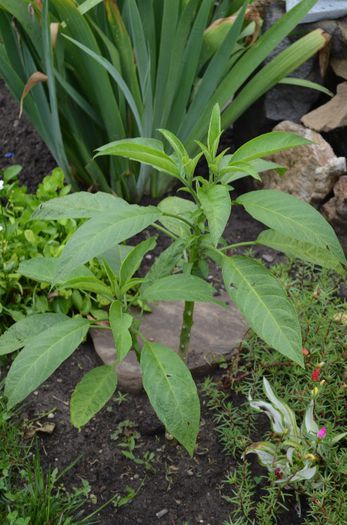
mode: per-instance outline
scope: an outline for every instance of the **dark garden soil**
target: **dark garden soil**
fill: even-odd
[[[119,500],[118,506],[110,503],[99,515],[99,524],[104,525],[131,525],[142,524],[183,525],[186,520],[191,525],[222,525],[231,511],[231,505],[222,496],[231,492],[223,483],[227,474],[235,465],[235,461],[222,453],[211,414],[207,409],[202,395],[202,422],[197,451],[193,459],[173,441],[169,440],[144,395],[127,397],[123,402],[112,401],[94,420],[79,432],[70,425],[69,418],[69,400],[74,387],[87,371],[100,363],[89,342],[75,352],[42,387],[29,398],[24,406],[24,413],[29,421],[46,414],[39,422],[55,422],[55,428],[52,434],[39,434],[42,462],[47,469],[57,467],[61,470],[79,458],[77,464],[68,471],[63,480],[67,488],[80,485],[81,479],[85,479],[91,484],[91,490],[97,501],[91,502],[87,510],[91,512],[117,494],[123,499],[133,491],[137,494],[124,506],[126,499]],[[0,82],[0,168],[14,163],[23,165],[21,180],[32,190],[43,177],[53,168],[55,164],[47,149],[24,117],[18,122],[18,108]],[[253,240],[262,229],[261,225],[252,219],[240,208],[235,208],[232,221],[227,228],[226,237],[229,242]],[[257,254],[269,265],[280,260],[280,254],[259,248]],[[280,523],[284,525],[299,525],[300,521],[293,508],[282,516]],[[135,443],[134,461],[121,454],[128,449],[121,446],[132,438]],[[266,422],[259,418],[258,439],[263,435]],[[339,232],[343,244],[347,249],[347,233]],[[211,267],[211,278],[218,283],[218,273]],[[165,242],[159,237],[158,252],[165,248]],[[220,381],[223,372],[215,372],[214,380]],[[229,398],[237,404],[239,400],[231,393]],[[255,474],[260,468],[255,466]]]

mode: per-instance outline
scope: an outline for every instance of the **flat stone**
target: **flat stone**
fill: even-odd
[[[302,123],[307,127],[319,132],[329,132],[338,128],[347,126],[347,82],[343,82],[337,86],[337,94],[330,101],[307,114],[301,119]]]
[[[196,303],[195,308],[188,364],[193,376],[199,376],[208,374],[221,362],[230,361],[233,354],[243,340],[248,329],[246,323],[236,307],[231,302],[226,293],[217,298],[228,303],[227,309],[212,303]],[[160,343],[177,351],[179,344],[179,338],[183,309],[183,303],[175,302],[160,302],[152,307],[152,313],[144,315],[141,326],[141,331],[148,340]],[[126,358],[117,368],[118,384],[120,390],[133,393],[139,393],[142,389],[141,371],[134,351],[131,351]],[[105,364],[114,364],[116,354],[112,335],[109,330],[92,329],[91,334],[96,352]]]
[[[304,19],[303,23],[318,21],[326,19],[333,19],[342,17],[347,15],[347,0],[319,0],[316,4],[307,15]],[[301,0],[286,0],[286,6],[287,12],[301,2]]]

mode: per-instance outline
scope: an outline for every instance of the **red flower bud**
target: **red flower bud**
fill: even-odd
[[[319,382],[320,368],[317,368],[312,372],[311,377],[312,381],[315,382]]]

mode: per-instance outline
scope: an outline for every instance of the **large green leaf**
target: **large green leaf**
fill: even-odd
[[[257,243],[264,245],[284,253],[290,257],[296,257],[308,262],[321,266],[325,268],[332,269],[342,274],[344,274],[343,268],[336,257],[328,250],[309,243],[303,242],[284,235],[273,230],[265,230],[257,237]]]
[[[241,161],[246,162],[259,158],[268,156],[280,151],[312,143],[308,140],[301,136],[291,133],[279,131],[275,131],[261,135],[252,140],[249,141],[242,146],[232,155],[231,162],[232,163]]]
[[[77,318],[62,321],[51,326],[36,336],[29,339],[24,348],[14,360],[6,378],[5,385],[5,394],[8,399],[8,407],[10,408],[25,399],[29,394],[43,383],[74,351],[83,340],[87,333],[89,328],[89,323],[85,319]]]
[[[115,344],[116,348],[116,356],[118,364],[123,361],[123,360],[131,349],[132,345],[132,337],[130,332],[130,328],[133,322],[133,317],[129,314],[123,311],[122,305],[120,301],[114,301],[110,308],[109,315],[109,319]]]
[[[213,295],[215,291],[213,287],[201,278],[188,274],[176,274],[158,279],[143,287],[142,290],[142,299],[149,301],[183,301],[206,302],[214,302],[220,304],[220,302],[215,299]]]
[[[69,240],[60,258],[58,271],[56,276],[56,280],[61,280],[68,272],[86,262],[104,253],[113,245],[115,245],[135,235],[157,220],[160,216],[160,212],[154,207],[143,207],[132,205],[118,212],[107,212],[94,217],[80,227]]]
[[[105,365],[93,369],[86,374],[76,387],[72,395],[70,404],[71,418],[72,425],[79,429],[92,419],[110,399],[116,390],[117,382],[117,377],[114,369],[110,366]]]
[[[39,256],[32,259],[22,261],[19,266],[18,272],[24,276],[30,279],[41,282],[49,283],[53,282],[58,269],[59,259],[56,257],[47,257]],[[81,266],[66,275],[66,279],[74,279],[77,277],[93,277],[92,272],[85,266]]]
[[[98,279],[93,275],[89,276],[78,276],[73,278],[69,277],[60,284],[59,288],[72,289],[76,289],[94,293],[105,297],[110,300],[114,299],[113,298],[113,294],[111,288],[102,281]]]
[[[208,185],[199,189],[198,196],[203,210],[207,219],[210,233],[212,241],[215,246],[217,245],[223,233],[230,216],[231,208],[231,202],[229,190],[226,186],[218,184],[219,185]]]
[[[119,156],[149,165],[158,170],[166,173],[177,178],[179,177],[179,169],[168,155],[164,152],[162,143],[154,139],[136,138],[134,139],[126,139],[113,142],[105,145],[97,149],[98,152],[96,156],[109,155]]]
[[[185,246],[185,242],[179,239],[170,244],[170,245],[167,249],[163,251],[155,261],[147,273],[145,282],[142,287],[145,287],[149,283],[166,276],[170,275],[179,262],[182,258],[184,252]]]
[[[36,209],[31,218],[32,220],[36,219],[47,220],[57,220],[71,218],[90,218],[105,212],[119,211],[125,209],[129,206],[125,200],[106,193],[100,192],[94,194],[87,192],[77,192],[63,197],[59,197],[48,201],[42,204]]]
[[[167,429],[186,449],[190,455],[193,455],[199,429],[200,413],[200,405],[196,387],[190,372],[179,356],[172,350],[162,345],[146,342],[141,353],[141,367],[143,379],[143,386],[156,413]]]
[[[237,202],[245,207],[246,211],[256,219],[276,231],[286,236],[329,250],[333,256],[337,258],[343,265],[347,264],[342,248],[333,229],[326,221],[318,211],[308,204],[291,195],[275,190],[260,190],[247,193],[238,198]]]
[[[231,298],[244,316],[255,333],[271,346],[288,358],[303,366],[302,345],[301,333],[299,321],[296,313],[279,282],[259,263],[245,256],[223,257],[223,277],[226,289]]]
[[[190,232],[189,224],[177,218],[165,216],[164,214],[181,216],[183,219],[190,220],[192,214],[198,207],[191,201],[174,196],[170,196],[165,198],[159,203],[158,207],[163,214],[160,219],[160,222],[170,231],[179,237],[183,238],[188,236]]]
[[[69,320],[67,316],[61,313],[46,313],[42,314],[34,314],[18,321],[9,328],[5,333],[0,336],[0,355],[8,354],[20,349],[32,338],[40,334],[50,327],[65,320]]]

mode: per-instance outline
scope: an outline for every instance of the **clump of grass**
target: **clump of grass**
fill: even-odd
[[[296,413],[300,421],[303,415],[313,388],[318,387],[315,412],[318,425],[327,427],[328,435],[346,432],[346,407],[347,377],[345,364],[347,355],[347,303],[337,294],[341,279],[331,272],[316,270],[313,266],[292,264],[278,266],[273,270],[281,280],[297,309],[302,326],[306,368],[302,369],[269,348],[254,335],[250,335],[240,348],[223,379],[223,388],[209,380],[205,381],[204,389],[207,394],[209,406],[214,412],[217,431],[226,453],[239,460],[236,469],[228,474],[224,486],[227,493],[226,497],[233,505],[230,521],[224,525],[272,525],[281,522],[281,512],[289,503],[298,513],[297,523],[304,525],[340,525],[347,522],[346,488],[347,453],[342,444],[329,448],[329,452],[320,465],[323,481],[321,487],[314,484],[298,485],[296,492],[278,486],[264,469],[262,476],[257,476],[249,465],[245,466],[240,457],[242,450],[253,441],[273,438],[269,431],[255,436],[256,422],[262,421],[248,406],[247,397],[250,392],[254,399],[263,399],[262,380],[264,374],[276,392]],[[313,381],[312,372],[317,369],[319,364],[319,378]],[[305,509],[304,515],[300,517],[301,506]],[[241,400],[235,405],[235,397]]]
[[[86,502],[90,489],[89,485],[86,481],[82,481],[82,486],[69,493],[61,482],[63,476],[66,471],[59,473],[56,468],[45,473],[40,462],[40,456],[33,442],[24,443],[20,424],[15,416],[7,411],[5,402],[0,389],[0,523],[6,525],[83,525],[91,525],[94,521],[82,517],[82,507]]]

